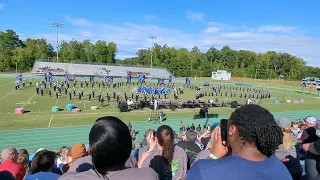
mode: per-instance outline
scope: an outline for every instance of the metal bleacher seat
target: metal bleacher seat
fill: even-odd
[[[32,73],[37,74],[41,74],[47,71],[45,70],[48,69],[52,69],[55,75],[62,75],[66,72],[67,72],[74,75],[85,75],[90,76],[101,75],[106,76],[108,75],[116,77],[123,77],[127,76],[128,71],[130,71],[136,73],[143,73],[145,74],[147,78],[167,78],[172,75],[171,74],[167,69],[163,68],[157,68],[135,67],[124,66],[104,65],[82,64],[64,63],[48,62],[36,61],[33,67],[32,72]],[[60,71],[55,72],[56,69],[59,69]]]

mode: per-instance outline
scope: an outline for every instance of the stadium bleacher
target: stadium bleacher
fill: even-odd
[[[167,69],[161,68],[157,68],[135,67],[122,66],[100,65],[84,64],[62,63],[50,62],[36,61],[33,67],[32,72],[34,74],[42,74],[49,71],[53,72],[56,75],[63,75],[67,72],[74,75],[80,76],[84,75],[89,76],[98,76],[102,75],[105,76],[107,75],[115,77],[123,77],[127,76],[128,71],[131,71],[133,78],[139,74],[145,74],[147,78],[167,78],[172,75]]]

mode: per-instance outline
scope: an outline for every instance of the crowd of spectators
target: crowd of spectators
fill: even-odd
[[[218,124],[204,126],[191,124],[187,126],[181,121],[180,126],[180,132],[176,133],[169,125],[162,125],[155,129],[150,129],[146,131],[142,142],[136,147],[133,140],[137,132],[133,128],[131,123],[127,124],[115,117],[108,116],[97,119],[91,129],[88,137],[89,141],[88,145],[79,142],[70,147],[61,147],[55,152],[41,148],[34,154],[29,155],[28,151],[24,149],[18,150],[10,147],[3,150],[1,154],[0,175],[0,180],[60,180],[92,180],[96,179],[121,180],[131,179],[136,180],[201,180],[212,179],[235,180],[249,179],[278,180],[302,179],[313,180],[320,179],[318,163],[320,162],[320,122],[311,116],[304,119],[293,122],[284,117],[276,118],[267,110],[257,105],[244,105],[234,111],[228,120],[227,135],[226,141],[223,140],[222,129]],[[303,160],[305,165],[300,165]]]

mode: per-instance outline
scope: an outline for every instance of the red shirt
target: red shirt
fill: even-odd
[[[26,170],[23,166],[16,163],[11,160],[6,160],[1,163],[3,164],[0,164],[0,171],[7,171],[11,173],[16,180],[22,180],[24,178],[26,171]]]

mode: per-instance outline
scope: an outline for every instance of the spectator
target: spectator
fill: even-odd
[[[128,128],[131,133],[132,127],[132,126],[130,122],[128,124]]]
[[[24,177],[26,173],[26,168],[23,166],[17,163],[18,153],[16,149],[14,148],[7,148],[3,150],[1,154],[2,163],[0,165],[0,171],[7,171],[11,173],[13,177],[17,180],[22,180]]]
[[[304,124],[300,124],[299,127],[299,131],[297,135],[297,140],[300,140],[303,132],[306,128],[306,125]]]
[[[310,116],[306,118],[305,121],[306,128],[303,132],[299,141],[302,144],[307,143],[311,143],[315,141],[319,138],[316,134],[317,126],[316,121],[317,120],[313,117]]]
[[[177,143],[177,146],[181,147],[186,152],[188,159],[187,166],[187,170],[189,170],[191,166],[191,164],[195,161],[197,154],[201,151],[200,147],[196,144],[195,144],[197,140],[197,135],[195,131],[191,130],[190,130],[186,132],[185,136],[185,141],[181,141]]]
[[[8,171],[4,170],[6,171],[0,171],[0,179],[3,180],[15,180],[15,179],[12,174]]]
[[[277,125],[272,114],[268,111],[260,106],[251,104],[252,105],[245,105],[235,110],[231,115],[229,120],[227,136],[228,142],[222,142],[221,131],[220,127],[217,128],[213,135],[214,140],[211,149],[210,159],[200,160],[194,163],[187,175],[187,180],[198,180],[216,178],[214,179],[232,180],[263,179],[268,180],[272,179],[277,180],[291,180],[292,178],[286,167],[284,165],[280,160],[273,156],[274,152],[283,141],[283,134],[281,130]],[[225,157],[230,150],[232,148],[232,156]]]
[[[73,145],[71,149],[71,157],[72,161],[65,164],[62,169],[63,172],[66,173],[74,161],[87,155],[86,148],[84,144],[82,143],[78,143],[74,145]]]
[[[17,163],[21,165],[25,168],[27,169],[28,167],[29,159],[28,161],[28,156],[25,154],[19,154],[17,159]]]
[[[102,178],[104,179],[121,180],[125,179],[140,180],[158,180],[157,175],[152,169],[148,168],[139,169],[133,168],[125,168],[125,164],[129,157],[131,152],[132,146],[131,134],[126,124],[122,122],[122,121],[115,117],[107,116],[98,119],[93,126],[89,134],[89,151],[88,151],[92,158],[92,162],[95,170],[91,169],[87,171],[79,173],[73,172],[69,172],[63,175],[60,179],[63,180],[72,180],[76,179],[79,180],[98,179]]]
[[[320,179],[320,168],[318,164],[320,161],[320,138],[313,143],[307,143],[303,145],[303,149],[306,153],[305,166],[306,176],[308,180],[316,180]]]
[[[174,133],[171,127],[166,125],[163,125],[158,128],[156,133],[157,137],[157,144],[153,151],[143,153],[140,158],[138,163],[138,167],[141,168],[146,167],[150,167],[155,170],[158,174],[160,180],[165,179],[172,179],[174,180],[183,178],[186,174],[187,168],[187,156],[183,149],[178,146],[174,146]]]
[[[201,132],[201,125],[199,124],[197,128],[196,129],[196,130],[198,133]]]
[[[58,174],[50,172],[52,171],[52,170],[55,166],[56,153],[51,151],[43,150],[41,150],[35,154],[35,157],[33,158],[31,168],[29,169],[29,173],[26,177],[26,180],[56,180],[61,176]]]
[[[194,123],[192,123],[191,128],[191,130],[195,131],[195,128]]]
[[[25,155],[28,157],[28,168],[32,167],[31,166],[31,162],[29,158],[29,154],[27,150],[25,149],[20,149],[18,153],[19,155],[19,156],[24,154]]]
[[[139,151],[138,160],[139,160],[143,153],[146,152],[150,152],[154,150],[156,145],[157,145],[156,136],[156,131],[154,129],[150,129],[146,132],[146,136],[147,146],[142,147],[142,149],[141,147]]]
[[[61,169],[63,169],[63,166],[68,163],[72,161],[72,157],[69,156],[71,149],[68,147],[63,147],[65,148],[61,148],[60,151],[60,157],[57,158],[56,163],[57,167]]]
[[[291,128],[290,128],[292,133],[296,138],[300,130],[298,124],[299,123],[293,122]]]
[[[302,168],[300,164],[300,162],[297,156],[297,152],[296,147],[297,141],[293,135],[290,129],[291,127],[291,122],[286,118],[280,118],[276,119],[276,122],[283,132],[283,141],[282,143],[275,152],[275,156],[279,158],[285,165],[289,171],[291,175],[294,180],[300,180],[300,179],[302,175]]]

